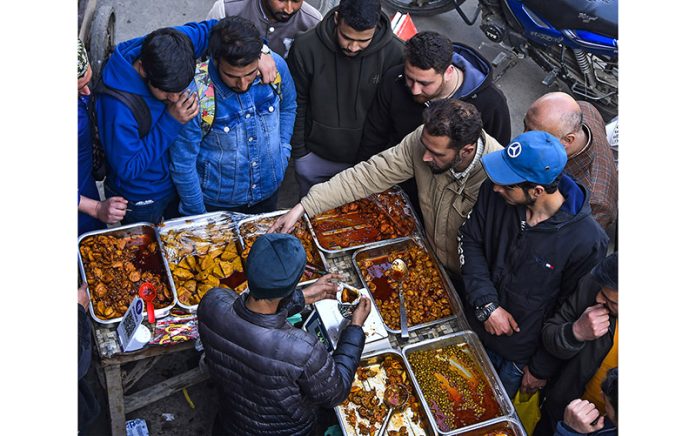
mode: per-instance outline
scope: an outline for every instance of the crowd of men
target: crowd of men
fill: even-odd
[[[294,159],[301,200],[253,245],[246,265],[250,292],[241,296],[213,288],[199,306],[199,326],[208,369],[220,390],[221,403],[212,434],[309,434],[317,430],[316,408],[335,406],[346,398],[365,343],[362,325],[371,307],[364,299],[330,355],[312,335],[288,324],[286,318],[307,304],[336,295],[333,275],[327,275],[301,293],[295,289],[307,260],[300,243],[287,234],[305,212],[310,216],[401,183],[416,207],[430,242],[453,282],[471,328],[479,335],[510,399],[519,391],[543,393],[542,418],[533,434],[611,434],[617,432],[618,254],[607,255],[608,235],[617,223],[617,171],[599,113],[591,104],[556,91],[534,101],[523,118],[525,132],[512,139],[507,99],[492,81],[492,65],[474,49],[433,31],[421,32],[404,42],[395,36],[378,0],[343,0],[324,17],[303,0],[217,0],[206,21],[153,31],[149,35],[119,43],[95,81],[83,46],[78,49],[79,174],[79,234],[117,223],[151,222],[221,210],[252,214],[277,210],[278,194],[290,159]],[[104,201],[95,185],[104,164]],[[81,427],[91,420],[87,411],[80,415]]]

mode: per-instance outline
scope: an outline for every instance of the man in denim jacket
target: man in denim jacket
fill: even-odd
[[[172,177],[180,197],[179,212],[186,216],[220,210],[232,211],[251,214],[276,210],[278,191],[284,177],[291,151],[290,141],[296,113],[296,94],[294,84],[286,64],[280,55],[272,53],[280,78],[280,84],[265,84],[261,82],[258,63],[263,43],[256,27],[249,21],[240,17],[227,17],[214,26],[210,34],[209,47],[210,56],[209,75],[215,94],[215,115],[209,133],[204,131],[200,114],[186,124],[170,149]]]

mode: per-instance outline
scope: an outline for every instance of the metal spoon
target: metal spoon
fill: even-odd
[[[407,402],[409,398],[409,392],[407,387],[402,384],[391,384],[386,387],[383,400],[385,405],[389,407],[388,413],[377,435],[378,436],[383,436],[386,432],[390,420],[394,411],[403,407]]]
[[[404,339],[408,339],[407,322],[407,318],[402,286],[403,282],[406,277],[408,270],[406,263],[402,259],[398,258],[392,262],[391,268],[392,270],[391,278],[398,282],[399,286],[399,296],[400,316],[401,338]]]

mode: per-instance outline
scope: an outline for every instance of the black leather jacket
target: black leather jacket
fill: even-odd
[[[215,288],[209,291],[202,300],[198,309],[199,331],[211,377],[220,391],[221,402],[215,427],[215,434],[252,435],[297,435],[312,432],[315,421],[315,412],[318,407],[334,407],[347,397],[364,347],[365,335],[360,327],[350,326],[343,331],[333,355],[329,354],[316,336],[290,325],[286,319],[289,315],[299,312],[305,304],[302,293],[298,290],[272,315],[254,313],[245,306],[246,294],[240,297],[226,289]]]

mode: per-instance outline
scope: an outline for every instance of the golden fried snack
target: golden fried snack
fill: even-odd
[[[223,287],[236,291],[240,284],[247,282],[243,270],[241,260],[236,247],[232,221],[226,217],[212,220],[205,225],[176,229],[161,233],[161,237],[169,263],[170,268],[177,290],[179,301],[186,305],[193,306],[198,304],[207,291],[215,287]]]

